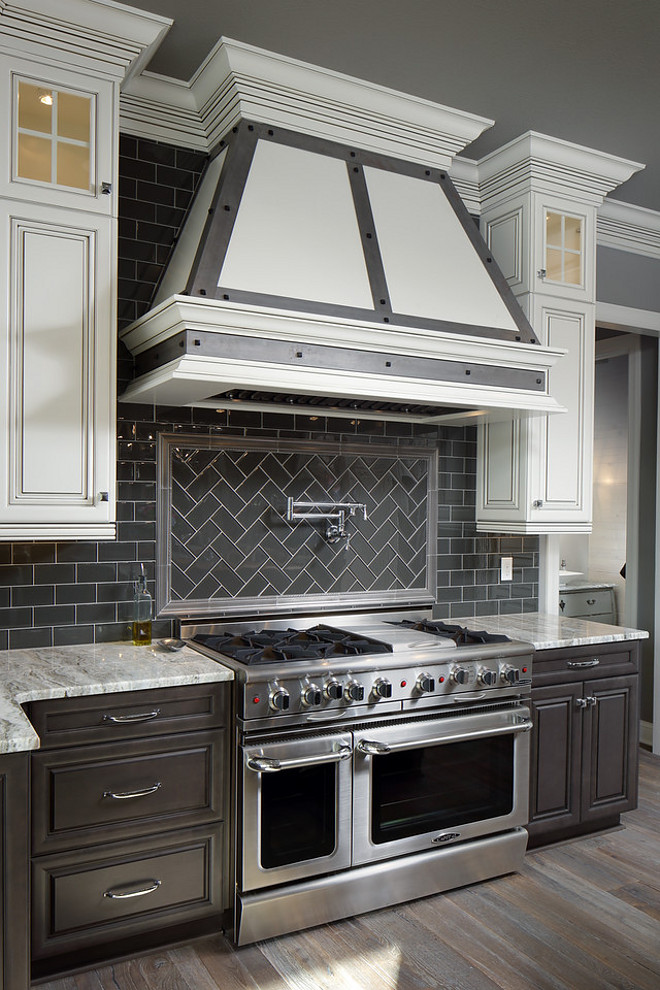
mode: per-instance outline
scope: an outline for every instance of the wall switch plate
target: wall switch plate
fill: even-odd
[[[500,575],[501,581],[513,581],[513,557],[509,556],[501,558],[501,570]]]

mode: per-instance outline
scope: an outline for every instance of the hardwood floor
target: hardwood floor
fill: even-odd
[[[239,949],[223,937],[214,936],[93,971],[41,984],[42,990],[432,990],[658,990],[660,986],[660,758],[641,752],[639,809],[624,816],[625,828],[528,853],[521,873]]]

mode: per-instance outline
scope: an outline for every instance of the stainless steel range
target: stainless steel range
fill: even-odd
[[[527,813],[532,646],[433,620],[418,611],[406,613],[347,614],[182,626],[180,633],[198,649],[232,667],[236,674],[236,749],[235,940],[243,944],[442,891],[519,869],[525,850]]]

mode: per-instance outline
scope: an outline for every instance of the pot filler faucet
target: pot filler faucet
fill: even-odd
[[[346,530],[347,517],[353,516],[359,511],[363,513],[363,518],[367,520],[367,506],[363,503],[344,501],[329,502],[299,501],[289,497],[287,501],[286,519],[290,522],[301,520],[327,520],[328,524],[324,532],[324,537],[330,545],[345,540],[344,549],[348,549],[350,541],[350,535]]]

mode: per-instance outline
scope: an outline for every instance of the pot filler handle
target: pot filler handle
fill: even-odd
[[[341,746],[336,750],[329,753],[289,759],[290,760],[280,760],[260,755],[255,755],[248,758],[246,764],[249,769],[259,773],[279,772],[283,770],[313,766],[325,763],[338,762],[347,759],[352,756],[353,751],[350,746]]]
[[[392,744],[383,743],[376,740],[360,740],[356,745],[356,750],[364,755],[382,755],[392,752],[432,745],[473,739],[486,736],[492,736],[510,733],[528,732],[533,728],[533,722],[529,719],[524,719],[519,724],[503,726],[495,728],[477,730],[470,732],[457,732],[430,739],[420,740],[413,740]]]

